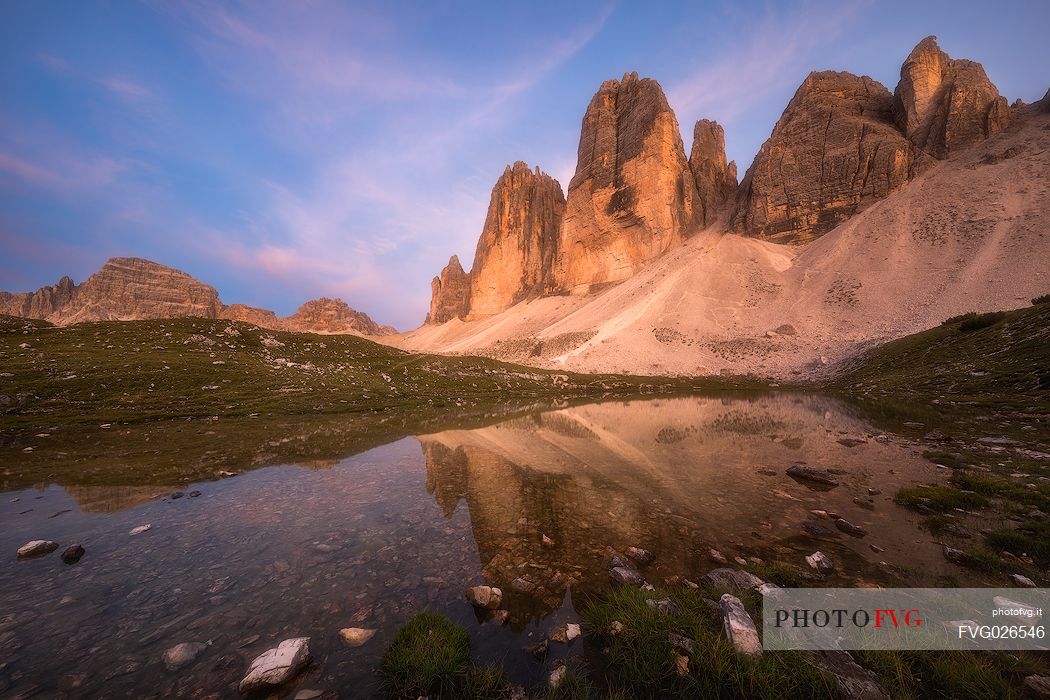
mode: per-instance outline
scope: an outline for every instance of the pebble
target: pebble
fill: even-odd
[[[128,533],[133,536],[141,534],[151,529],[152,525],[150,524],[146,524],[135,527]]]
[[[194,661],[207,647],[207,645],[199,642],[185,642],[176,645],[166,650],[162,657],[163,662],[168,671],[175,671],[188,665]]]

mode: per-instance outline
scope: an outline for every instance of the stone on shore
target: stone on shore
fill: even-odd
[[[829,558],[820,551],[816,551],[811,555],[806,556],[805,559],[809,566],[821,574],[828,574],[834,571],[835,567]]]
[[[729,568],[720,568],[710,571],[701,578],[701,584],[720,590],[756,590],[762,586],[764,582],[761,578],[746,571]]]
[[[722,613],[725,632],[729,640],[740,653],[757,656],[762,654],[762,645],[755,625],[739,598],[727,593],[722,595],[720,602],[720,608]]]

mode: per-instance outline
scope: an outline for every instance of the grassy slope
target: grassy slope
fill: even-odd
[[[1050,410],[1050,304],[1041,304],[1005,313],[1002,319],[990,326],[967,332],[961,329],[963,321],[957,321],[887,343],[859,356],[829,387],[863,397],[905,402],[933,400],[990,411],[1043,414]]]
[[[195,319],[89,323],[61,328],[42,322],[0,316],[0,484],[7,489],[52,477],[66,483],[173,484],[268,464],[337,459],[398,438],[448,425],[481,425],[498,417],[563,402],[660,392],[756,386],[744,381],[703,382],[655,378],[571,374],[531,369],[482,358],[413,355],[354,336],[274,332],[241,323]]]

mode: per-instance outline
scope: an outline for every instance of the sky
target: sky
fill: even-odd
[[[112,255],[144,257],[179,268],[217,288],[224,303],[247,303],[290,315],[305,299],[331,295],[403,330],[418,326],[427,311],[431,279],[454,253],[469,267],[493,186],[506,164],[523,159],[567,184],[574,172],[580,125],[586,105],[603,80],[632,71],[660,81],[676,114],[688,153],[695,120],[710,117],[725,126],[728,156],[737,161],[741,176],[800,83],[811,70],[834,69],[869,75],[893,90],[902,60],[922,37],[933,33],[950,56],[978,60],[1008,100],[1037,101],[1050,86],[1050,2],[876,2],[872,1],[666,2],[593,1],[528,3],[256,1],[242,3],[0,0],[0,290],[30,291],[68,274],[80,283]]]

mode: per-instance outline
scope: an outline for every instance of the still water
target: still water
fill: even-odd
[[[514,682],[537,688],[554,660],[586,654],[586,640],[551,645],[551,656],[541,662],[522,651],[567,622],[609,585],[607,548],[644,547],[657,556],[643,573],[658,586],[679,577],[695,580],[714,566],[708,550],[806,569],[803,557],[819,548],[839,565],[828,585],[915,585],[942,582],[959,572],[944,561],[934,537],[918,528],[917,516],[893,504],[892,496],[901,486],[941,482],[943,471],[921,457],[922,446],[877,429],[840,402],[817,396],[770,395],[750,399],[689,398],[593,404],[531,414],[481,428],[448,430],[403,439],[341,460],[265,467],[227,479],[192,484],[144,486],[49,484],[3,493],[0,510],[0,697],[240,697],[236,687],[252,658],[286,638],[308,636],[315,661],[282,698],[310,689],[346,698],[380,694],[375,667],[399,625],[420,609],[440,612],[469,627],[475,661],[502,663]],[[483,583],[504,588],[510,620],[505,624],[479,619],[462,594],[466,587]],[[812,510],[836,512],[870,533],[860,538],[833,531],[816,538],[801,526],[821,519]],[[164,650],[182,642],[202,642],[208,649],[186,668],[169,672],[161,661]],[[797,464],[837,470],[839,486],[821,490],[784,474]],[[16,561],[15,549],[34,539],[55,540],[61,549],[41,559]],[[338,634],[345,626],[377,629],[376,635],[362,647],[346,648]],[[73,542],[88,550],[81,562],[66,566],[58,555]],[[532,593],[511,593],[509,583],[520,577],[536,585]],[[147,523],[151,529],[133,536],[129,531]]]

